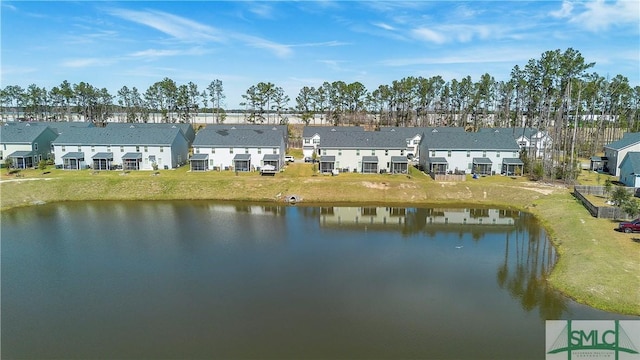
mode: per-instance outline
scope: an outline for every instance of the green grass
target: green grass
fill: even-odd
[[[559,260],[548,280],[554,288],[584,304],[612,312],[640,315],[640,236],[614,232],[617,222],[593,217],[571,194],[568,186],[531,182],[522,177],[492,176],[458,182],[437,182],[415,169],[404,175],[347,173],[331,176],[317,174],[310,163],[295,163],[287,166],[284,171],[273,176],[262,177],[257,173],[211,172],[192,172],[186,167],[173,170],[159,170],[158,175],[145,171],[120,172],[66,171],[53,169],[20,171],[20,178],[3,170],[0,179],[0,205],[2,209],[30,205],[36,202],[149,199],[153,200],[196,199],[283,202],[285,196],[294,194],[302,198],[303,204],[392,204],[400,206],[458,205],[507,207],[530,211],[538,217],[548,232],[560,255]],[[579,180],[595,186],[597,181],[595,173],[582,171]]]

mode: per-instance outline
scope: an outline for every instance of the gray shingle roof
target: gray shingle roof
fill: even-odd
[[[489,133],[493,132],[506,133],[511,135],[515,139],[519,138],[519,137],[523,136],[528,139],[532,139],[530,138],[541,130],[534,128],[512,127],[514,128],[479,128],[479,132]]]
[[[84,159],[84,152],[68,152],[61,157],[64,159]]]
[[[406,137],[400,134],[394,134],[389,132],[367,131],[356,132],[354,131],[349,132],[337,131],[336,132],[328,133],[321,137],[321,148],[326,149],[330,148],[337,149],[345,149],[349,148],[354,149],[406,149]]]
[[[282,132],[279,130],[268,129],[268,130],[242,129],[220,129],[211,127],[207,127],[197,132],[193,145],[195,147],[201,146],[214,147],[279,147],[283,142]]]
[[[39,123],[32,124],[28,123],[6,123],[0,127],[0,143],[11,144],[22,144],[34,142],[43,132],[48,131],[54,132],[52,129]]]
[[[251,154],[236,154],[233,159],[235,161],[247,161],[251,160]]]
[[[378,163],[378,157],[376,156],[363,156],[362,158],[362,162],[365,163]]]
[[[127,152],[129,153],[125,153],[122,157],[123,161],[124,159],[133,160],[138,159],[142,159],[142,155],[141,153],[133,152]]]
[[[201,160],[199,161],[208,160],[209,156],[208,154],[194,154],[191,156],[191,160],[197,160],[195,161]]]
[[[520,151],[519,147],[512,134],[499,132],[440,132],[438,133],[425,133],[422,142],[425,143],[429,150],[490,150],[513,151]]]
[[[108,128],[114,128],[118,127],[129,128],[140,128],[144,129],[153,128],[177,128],[181,130],[187,139],[191,140],[192,142],[195,136],[195,131],[192,125],[188,123],[114,123],[110,122],[105,126]]]
[[[448,164],[446,158],[442,157],[430,157],[429,159],[429,163],[436,164]]]
[[[622,167],[622,163],[630,162],[631,166],[632,169],[634,174],[640,174],[640,152],[628,152],[622,162],[620,167]]]
[[[392,156],[391,158],[391,162],[394,163],[408,163],[408,159],[406,157],[400,156]]]
[[[472,162],[474,163],[472,164],[490,164],[494,163],[491,160],[491,159],[483,157],[479,157],[477,158],[473,158]]]
[[[276,154],[266,154],[263,156],[263,160],[266,161],[279,161],[280,159],[280,155]]]
[[[109,160],[113,160],[113,153],[111,152],[99,152],[92,156],[93,159],[100,159]]]
[[[640,133],[625,133],[622,139],[613,142],[603,147],[616,150],[621,150],[627,147],[640,143]]]
[[[28,157],[33,156],[34,152],[32,151],[16,151],[11,154],[7,156],[13,158],[17,158]]]
[[[364,128],[360,126],[305,126],[303,129],[303,135],[301,136],[308,138],[312,137],[317,133],[322,139],[325,134],[333,132],[341,132],[343,131],[350,132],[354,131],[359,132],[364,131]]]
[[[335,162],[335,156],[321,156],[320,158],[320,162]]]
[[[70,128],[65,132],[59,135],[52,143],[55,145],[144,145],[171,145],[175,140],[177,136],[184,136],[183,132],[178,128],[139,128],[119,127],[117,126],[101,128],[97,127],[89,128]]]
[[[395,132],[401,134],[407,138],[413,137],[417,135],[421,135],[426,132],[464,132],[464,128],[460,127],[381,127],[380,130],[382,132]]]
[[[517,158],[503,158],[503,164],[510,165],[524,165],[523,161],[521,159]]]

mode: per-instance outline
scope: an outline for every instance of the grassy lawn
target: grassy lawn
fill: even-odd
[[[518,177],[492,176],[458,182],[437,182],[415,169],[404,175],[376,174],[371,175],[350,173],[331,176],[317,174],[310,163],[295,163],[287,166],[284,171],[273,176],[262,177],[257,173],[211,172],[192,172],[186,167],[173,170],[123,172],[66,171],[53,169],[20,171],[20,176],[8,175],[6,169],[1,169],[0,205],[2,209],[33,204],[39,202],[94,200],[148,199],[152,200],[197,199],[282,202],[287,195],[297,195],[306,204],[330,203],[335,204],[392,204],[400,206],[423,206],[447,204],[494,206],[516,208],[532,212],[540,219],[550,235],[560,255],[559,260],[548,280],[553,287],[582,303],[608,311],[640,315],[640,234],[626,234],[615,231],[617,223],[611,220],[594,218],[571,194],[571,189],[567,186],[534,182]],[[579,178],[579,182],[591,185],[603,184],[607,177],[583,170]],[[294,152],[297,159],[302,157]]]

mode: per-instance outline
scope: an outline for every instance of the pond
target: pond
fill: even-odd
[[[176,201],[168,202],[90,202],[49,204],[1,212],[2,358],[307,358],[538,359],[544,357],[545,319],[621,319],[626,318],[579,305],[548,288],[544,280],[557,258],[544,230],[529,213],[497,209],[362,207],[316,207],[230,204],[201,201]]]

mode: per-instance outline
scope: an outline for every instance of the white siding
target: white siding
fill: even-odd
[[[353,172],[356,168],[358,173],[362,171],[362,158],[365,156],[377,156],[378,160],[378,170],[385,170],[390,173],[391,167],[391,156],[406,156],[406,150],[402,149],[375,149],[324,149],[323,148],[321,156],[335,156],[336,162],[335,167],[339,169],[348,169],[349,172]]]
[[[469,174],[473,172],[472,166],[474,158],[489,158],[492,162],[491,170],[497,174],[501,174],[503,158],[517,158],[519,153],[513,151],[479,150],[454,150],[450,151],[446,150],[437,150],[435,151],[429,150],[428,153],[422,153],[420,161],[424,168],[425,167],[429,158],[437,157],[441,157],[446,159],[448,163],[447,171],[464,171]],[[430,169],[425,168],[425,172]]]
[[[276,154],[280,156],[280,163],[284,164],[285,147],[283,141],[280,146],[274,147],[233,147],[233,153],[230,147],[220,147],[202,146],[194,147],[194,154],[208,154],[209,158],[207,166],[207,170],[213,170],[214,167],[224,170],[226,168],[230,168],[235,165],[233,160],[236,155],[248,153],[251,155],[251,165],[254,169],[263,165],[263,157],[267,154]]]

